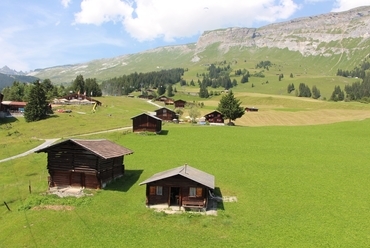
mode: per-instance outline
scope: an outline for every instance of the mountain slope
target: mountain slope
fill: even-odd
[[[32,82],[36,81],[38,78],[33,76],[17,75],[8,75],[1,73],[0,74],[0,93],[3,88],[4,88],[12,85],[14,81],[23,82],[25,83]]]
[[[49,68],[34,71],[29,75],[50,79],[55,83],[68,83],[75,79],[77,75],[82,74],[85,78],[92,77],[97,78],[98,81],[134,72],[144,72],[177,67],[197,67],[217,61],[227,60],[242,61],[246,59],[256,61],[266,59],[283,63],[293,58],[305,67],[311,67],[313,71],[320,71],[327,75],[334,75],[338,68],[351,69],[370,53],[370,36],[368,27],[370,26],[370,6],[353,9],[345,12],[326,14],[296,19],[286,22],[277,23],[258,28],[231,28],[204,32],[196,44],[191,44],[176,46],[162,47],[140,53],[92,61],[87,63]]]

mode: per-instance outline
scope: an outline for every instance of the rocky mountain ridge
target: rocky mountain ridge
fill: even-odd
[[[229,48],[234,46],[260,48],[277,48],[282,49],[286,48],[292,51],[299,51],[302,55],[307,56],[311,55],[315,56],[319,55],[328,56],[332,54],[349,53],[350,49],[346,48],[340,42],[345,39],[360,39],[360,43],[370,38],[370,6],[362,7],[339,13],[331,13],[295,19],[290,21],[272,24],[259,28],[233,28],[204,32],[197,42],[197,52],[203,51],[209,45],[219,42],[220,44],[219,48],[226,52]],[[327,44],[334,41],[339,41],[336,45],[331,47],[323,46],[322,44]]]
[[[294,52],[298,52],[303,56],[317,56],[328,58],[340,55],[339,61],[345,58],[349,60],[355,56],[357,60],[365,58],[370,52],[370,5],[353,9],[345,12],[331,13],[294,19],[289,21],[271,24],[260,28],[239,28],[235,27],[204,32],[195,44],[160,47],[135,54],[130,54],[111,58],[107,58],[91,61],[87,63],[40,69],[29,74],[41,78],[48,78],[56,83],[71,82],[77,75],[81,74],[85,77],[94,77],[100,81],[110,78],[136,72],[154,71],[160,69],[191,66],[204,63],[205,57],[208,62],[213,60],[214,50],[206,55],[207,50],[216,48],[219,56],[226,56],[229,51],[234,48],[245,50],[251,49],[255,51],[259,49],[284,49]]]

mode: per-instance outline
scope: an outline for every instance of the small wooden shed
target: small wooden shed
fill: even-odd
[[[178,115],[172,110],[169,109],[165,107],[155,110],[156,116],[157,117],[164,121],[173,121],[174,119],[178,119]]]
[[[162,120],[159,118],[155,116],[144,113],[141,114],[131,118],[133,122],[132,124],[133,130],[133,132],[151,132],[160,133],[162,129]]]
[[[175,108],[184,108],[186,104],[186,101],[179,99],[180,100],[175,100],[174,103]]]
[[[110,141],[105,139],[91,140],[69,139],[36,151],[36,153],[47,152],[47,167],[49,174],[49,187],[61,187],[70,186],[88,188],[94,189],[103,188],[111,181],[124,175],[125,168],[124,163],[124,156],[134,153],[133,151]]]
[[[214,111],[209,113],[204,116],[207,122],[212,123],[217,123],[221,124],[224,123],[224,115],[218,111]]]
[[[247,112],[258,112],[258,108],[254,107],[246,107],[245,110]]]
[[[159,204],[168,204],[168,206],[177,206],[185,208],[206,208],[208,203],[209,191],[215,189],[215,180],[214,176],[185,164],[185,165],[172,169],[155,174],[151,177],[139,184],[142,185],[146,184],[146,202],[147,206]]]

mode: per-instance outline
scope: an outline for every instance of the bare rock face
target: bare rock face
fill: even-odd
[[[331,13],[308,17],[295,19],[290,21],[268,25],[257,29],[249,28],[233,28],[204,32],[197,42],[197,53],[201,52],[208,46],[215,43],[220,43],[219,49],[226,52],[232,46],[261,48],[265,47],[270,48],[278,48],[282,49],[286,48],[292,51],[298,51],[305,56],[313,55],[330,56],[334,54],[350,53],[348,46],[343,45],[342,41],[351,42],[354,38],[357,45],[370,40],[370,6],[366,7],[361,7],[344,12],[336,13]],[[361,49],[361,46],[350,47],[350,49]]]

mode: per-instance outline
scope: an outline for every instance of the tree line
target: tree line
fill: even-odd
[[[369,57],[370,59],[370,54],[365,60],[361,62],[361,64],[357,66],[352,70],[350,71],[346,70],[338,69],[337,74],[337,76],[350,77],[357,77],[363,79],[365,78],[366,74],[366,70],[369,70],[370,68],[370,63],[368,60]]]
[[[103,94],[110,95],[128,95],[133,92],[142,90],[147,89],[157,89],[159,95],[161,95],[165,92],[168,85],[172,85],[180,81],[184,73],[184,68],[173,68],[175,69],[164,70],[145,73],[139,73],[135,72],[128,75],[124,75],[119,77],[115,77],[108,80],[102,81],[101,87]]]

